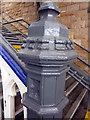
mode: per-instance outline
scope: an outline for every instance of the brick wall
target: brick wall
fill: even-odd
[[[87,9],[88,9],[88,3],[86,2],[66,2],[60,3],[62,2],[57,3],[56,1],[56,3],[62,12],[63,11],[65,12],[63,13],[62,14],[57,16],[57,20],[63,24],[64,24],[68,27],[69,31],[69,38],[82,46],[87,49],[88,49],[88,27],[89,25]],[[30,2],[32,3],[28,2],[3,2],[2,5],[2,9],[16,19],[18,19],[22,18],[29,22],[30,23],[31,23],[35,22],[38,18],[37,10],[37,6],[36,3]],[[81,49],[75,46],[76,49],[80,57],[82,58],[88,62],[88,54]],[[21,30],[27,34],[28,32],[28,30],[23,27],[20,27]],[[5,17],[10,21],[11,19],[4,14],[3,13],[3,17]],[[80,62],[77,62],[78,66],[81,66]],[[19,27],[19,24],[16,23],[15,25],[18,27]],[[86,67],[82,68],[88,70],[88,68]],[[27,26],[25,23],[24,24]],[[15,30],[14,27],[13,29]]]

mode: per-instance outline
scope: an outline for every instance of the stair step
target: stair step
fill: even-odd
[[[10,33],[11,32],[7,31],[3,30],[5,31],[0,31],[0,32],[2,35],[6,33]]]
[[[6,37],[4,38],[9,39],[18,40],[18,38],[14,37]]]
[[[65,93],[66,91],[66,96],[68,96],[77,86],[78,84],[79,86],[79,82],[75,81],[68,89],[66,89]]]
[[[71,77],[69,74],[68,77],[64,80],[68,81]],[[74,72],[77,73],[77,71]],[[73,73],[72,74],[73,76]]]
[[[24,43],[22,43],[10,42],[11,45],[22,45]]]
[[[20,43],[22,41],[18,40],[15,40],[7,39],[8,42],[15,42]]]
[[[84,88],[83,90],[75,101],[72,105],[68,112],[65,116],[64,118],[68,118],[72,119],[79,106],[81,103],[87,92],[88,91]]]
[[[67,78],[66,76],[66,80],[65,78],[66,81],[70,79],[71,78],[70,74]]]
[[[15,112],[15,117],[22,112],[23,112],[23,107],[22,107]],[[4,111],[2,110],[3,115],[4,113]]]
[[[15,116],[22,112],[23,111],[23,107],[21,108],[15,112]]]
[[[14,36],[21,35],[21,33],[2,33],[3,36],[7,36],[9,37],[12,36],[10,37]]]

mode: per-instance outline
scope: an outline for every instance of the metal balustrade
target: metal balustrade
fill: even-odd
[[[14,23],[16,22],[23,26],[27,29],[29,29],[27,27],[20,22],[21,21],[25,22],[25,23],[29,25],[27,26],[30,26],[30,22],[29,24],[26,20],[22,19],[19,19],[17,20],[4,11],[2,9],[3,13],[4,13],[10,17],[11,18],[15,20],[9,22],[10,21],[7,21],[3,16],[3,20],[4,19],[8,22],[5,23],[1,23],[4,25]],[[90,53],[90,51],[86,49],[80,45],[75,42],[71,40],[74,44],[82,49],[88,53]],[[76,58],[85,64],[90,67],[90,64],[86,62],[86,61],[79,57]],[[22,36],[25,38],[28,36],[24,33],[14,25],[13,25],[20,33],[21,31]],[[40,15],[39,18],[40,20]],[[37,4],[38,4],[38,3],[37,2]]]
[[[29,27],[30,23],[29,23],[23,19],[19,19],[17,20],[4,11],[2,9],[3,13],[4,13],[10,17],[11,18],[15,20],[9,22],[3,23],[2,22],[3,25],[10,24],[16,22],[25,27],[22,23],[19,22],[22,21],[26,23],[26,25],[27,23]],[[71,41],[77,46],[80,47],[80,48],[88,53],[90,53],[90,51],[86,49],[80,45],[75,42]],[[88,66],[90,66],[90,63],[89,65],[86,61],[79,57],[76,58],[78,59],[82,62]],[[26,38],[27,35],[25,34],[20,30],[15,26],[14,27],[18,30],[19,30],[19,32]],[[3,19],[5,19],[4,17]],[[25,35],[26,36],[24,36],[24,35]],[[18,46],[18,43],[17,44]]]
[[[1,40],[0,41],[0,54],[2,57],[8,64],[11,68],[16,74],[18,76],[25,86],[26,86],[26,75],[23,69],[24,69],[23,63],[22,65],[21,62],[18,58],[17,56],[16,58],[17,51],[14,49],[13,48],[9,43],[5,42],[6,41],[4,37],[1,35],[0,36]]]
[[[26,75],[22,68],[21,69],[21,65],[18,64],[18,61],[15,62],[15,56],[14,59],[11,55],[10,57],[10,53],[7,52],[8,48],[6,51],[5,49],[8,44],[12,47],[12,51],[13,50],[13,48],[16,53],[14,54],[17,54],[17,52],[9,43],[8,41],[7,44],[3,49],[3,46],[0,46],[0,53],[5,61],[10,65],[12,69],[21,80],[26,87]],[[84,78],[81,77],[70,68],[69,72],[68,73],[69,75],[77,81],[83,86],[90,92],[90,86],[88,82],[87,82],[88,81],[89,81],[89,79],[88,75],[84,73],[83,75],[83,73],[80,69],[78,72],[79,74],[80,72],[83,77],[84,75]],[[27,30],[27,26],[26,28],[22,23],[19,22],[22,21],[29,25],[31,24],[26,21],[22,19],[16,20],[15,18],[11,17],[11,18],[15,20],[9,22],[10,21],[8,21],[4,18],[2,19],[4,19],[8,22],[3,23],[0,23],[4,26],[10,24],[16,28],[25,39],[27,36],[28,35],[24,34],[20,29],[18,29],[15,25],[11,24],[17,22],[18,23],[22,26],[24,26]],[[75,42],[73,42],[76,46],[80,47],[80,48],[88,53],[90,53],[90,51],[89,51],[81,46]],[[79,57],[76,58],[78,59],[82,62],[84,63],[88,66],[90,66],[90,63],[89,65],[86,61]],[[2,38],[5,42],[5,39],[2,35]],[[6,15],[7,13],[3,11]],[[8,60],[11,60],[11,63],[9,63],[10,61]],[[73,70],[75,66],[76,65],[74,65]],[[8,16],[10,16],[9,13]]]

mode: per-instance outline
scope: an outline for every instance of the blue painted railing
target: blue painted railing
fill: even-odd
[[[0,54],[2,57],[7,63],[15,73],[23,83],[26,87],[27,86],[26,83],[26,75],[22,68],[19,66],[17,62],[15,62],[15,61],[8,53],[0,44]]]

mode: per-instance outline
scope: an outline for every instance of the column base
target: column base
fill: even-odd
[[[27,107],[28,109],[27,116],[30,117],[30,116],[35,117],[35,115],[37,119],[38,117],[41,118],[43,117],[41,116],[49,116],[47,117],[52,116],[59,116],[59,118],[61,117],[58,115],[61,115],[59,114],[63,112],[61,112],[68,102],[68,101],[67,97],[64,96],[62,100],[61,100],[59,104],[51,106],[46,105],[48,106],[41,105],[37,103],[29,97],[28,98],[27,92],[24,96],[23,105]]]
[[[52,118],[50,119],[62,118],[62,112],[59,113],[55,115],[45,115],[41,116],[35,112],[30,109],[27,109],[27,114],[28,112],[27,117],[28,119],[32,118],[30,119],[35,118],[42,120],[44,120],[44,118]]]

